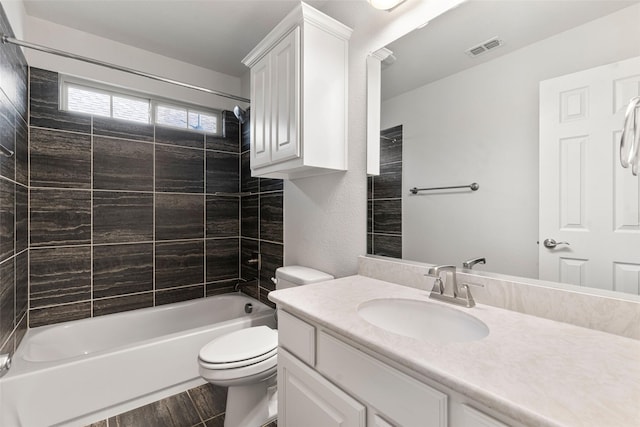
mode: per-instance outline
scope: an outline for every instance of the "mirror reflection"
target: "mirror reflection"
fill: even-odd
[[[382,64],[381,145],[381,174],[369,179],[368,253],[436,264],[454,264],[460,267],[468,259],[484,257],[487,263],[474,265],[474,269],[636,294],[640,294],[640,181],[621,165],[618,157],[620,133],[628,100],[640,94],[640,7],[639,1],[502,1],[468,1],[386,47],[394,53]],[[452,187],[464,188],[425,190],[412,195],[410,188]],[[467,186],[478,183],[477,192]]]

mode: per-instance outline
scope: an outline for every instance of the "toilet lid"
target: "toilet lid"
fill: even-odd
[[[229,363],[234,362],[257,358],[257,357],[274,351],[277,347],[278,335],[276,331],[266,326],[258,326],[244,329],[226,334],[211,341],[200,350],[199,357],[203,362],[215,364]]]

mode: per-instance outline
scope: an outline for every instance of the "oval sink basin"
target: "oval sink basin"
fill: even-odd
[[[393,333],[425,341],[441,343],[474,341],[486,337],[489,333],[489,329],[483,322],[472,316],[457,310],[441,305],[423,301],[404,299],[378,299],[364,302],[358,308],[358,314],[369,323]]]

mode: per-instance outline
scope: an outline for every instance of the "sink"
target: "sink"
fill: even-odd
[[[459,310],[424,301],[405,299],[377,299],[364,302],[357,309],[359,315],[369,323],[393,333],[425,341],[440,343],[463,342],[478,340],[486,337],[489,333],[489,328],[480,320]]]

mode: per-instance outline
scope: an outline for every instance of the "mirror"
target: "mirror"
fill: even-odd
[[[487,260],[473,269],[636,294],[640,294],[640,181],[620,165],[617,152],[627,101],[640,93],[640,3],[636,1],[584,1],[468,1],[385,47],[394,53],[382,62],[380,175],[369,178],[368,253],[436,264],[461,264],[468,259],[482,256]],[[463,187],[410,193],[410,188]],[[477,192],[468,186],[477,182]]]

